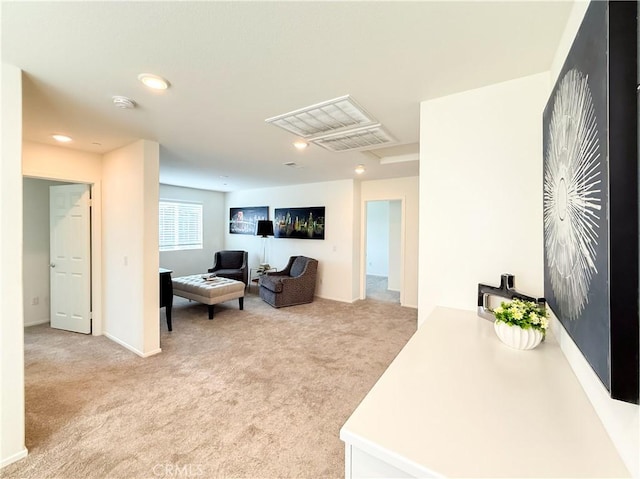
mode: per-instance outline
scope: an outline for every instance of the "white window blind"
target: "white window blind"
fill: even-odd
[[[203,209],[202,204],[177,202],[173,201],[159,201],[159,239],[160,251],[166,251],[190,249],[202,249],[202,215]]]

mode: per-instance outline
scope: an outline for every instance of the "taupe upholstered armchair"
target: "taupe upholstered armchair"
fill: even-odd
[[[218,276],[241,281],[247,286],[248,280],[248,271],[247,262],[248,254],[246,251],[236,250],[224,250],[215,253],[214,260],[214,264],[212,268],[208,269],[208,273],[214,273]]]
[[[275,308],[313,302],[316,284],[318,261],[314,259],[303,256],[292,256],[284,269],[280,271],[268,273],[260,277],[259,282],[260,297]]]

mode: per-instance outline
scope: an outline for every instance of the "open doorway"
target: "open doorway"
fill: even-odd
[[[401,300],[402,278],[402,253],[401,248],[402,204],[401,200],[366,201],[366,223],[365,298],[400,304]]]

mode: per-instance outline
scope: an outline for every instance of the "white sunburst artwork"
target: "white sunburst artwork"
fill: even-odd
[[[543,200],[544,234],[547,267],[552,288],[562,314],[570,320],[577,319],[586,306],[592,277],[597,274],[596,261],[602,205],[602,179],[600,171],[601,155],[595,111],[587,76],[576,69],[570,69],[563,77],[557,90],[550,120],[544,166],[544,196]]]

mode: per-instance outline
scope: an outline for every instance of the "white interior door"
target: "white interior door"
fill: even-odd
[[[91,332],[91,294],[90,261],[90,185],[82,184],[50,186],[50,321],[53,328],[88,334]]]

